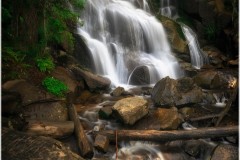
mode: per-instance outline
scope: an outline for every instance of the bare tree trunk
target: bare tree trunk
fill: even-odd
[[[80,120],[78,116],[75,108],[73,104],[72,105],[73,99],[73,93],[69,93],[67,99],[67,104],[69,112],[69,116],[70,118],[74,123],[74,128],[75,134],[77,141],[80,152],[80,154],[84,157],[88,158],[92,158],[93,154],[93,148],[89,141],[88,140],[83,128],[81,124]]]

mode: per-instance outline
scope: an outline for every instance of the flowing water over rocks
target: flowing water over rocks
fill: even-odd
[[[152,84],[164,77],[169,76],[176,79],[182,75],[177,61],[171,53],[170,47],[167,40],[163,27],[160,22],[158,22],[156,18],[149,13],[146,1],[143,1],[142,9],[135,6],[136,3],[122,0],[102,0],[100,1],[88,0],[85,8],[83,19],[84,23],[83,27],[79,27],[79,33],[84,37],[92,55],[95,67],[95,73],[106,76],[110,78],[113,84],[127,84],[132,74],[138,67],[145,66],[148,71],[147,76],[151,79],[147,82]]]

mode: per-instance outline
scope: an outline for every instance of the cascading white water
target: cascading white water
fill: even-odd
[[[198,69],[200,69],[203,65],[208,63],[208,59],[207,58],[204,54],[202,50],[200,48],[196,35],[193,30],[189,27],[183,24],[181,24],[182,30],[184,34],[186,39],[188,42],[188,44],[190,52],[191,60],[191,64]]]
[[[83,13],[84,26],[79,28],[79,33],[84,37],[92,55],[95,66],[96,73],[101,75],[108,76],[115,85],[123,84],[127,84],[129,76],[134,69],[140,66],[146,66],[150,68],[149,72],[151,83],[155,83],[160,79],[166,76],[176,79],[180,76],[179,72],[180,68],[175,58],[171,55],[171,51],[163,27],[160,22],[148,12],[149,8],[146,0],[142,1],[142,5],[139,5],[142,9],[137,8],[134,4],[136,4],[136,1],[112,0],[88,0]]]
[[[181,24],[181,27],[187,41],[188,41],[189,51],[190,49],[191,62],[192,66],[193,66],[198,69],[200,69],[204,64],[208,64],[208,59],[207,57],[200,48],[197,36],[193,30],[189,27],[187,25]],[[177,11],[176,7],[173,5],[177,5],[175,4],[175,0],[161,0],[161,4],[160,13],[165,16],[171,18],[175,20],[179,17]]]

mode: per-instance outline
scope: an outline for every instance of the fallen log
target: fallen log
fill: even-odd
[[[162,142],[178,140],[196,139],[205,138],[209,138],[224,137],[229,136],[238,135],[238,126],[232,126],[228,127],[213,127],[205,128],[190,130],[176,130],[168,131],[148,130],[117,130],[117,136],[119,141],[124,140],[148,141],[155,141]],[[110,141],[114,142],[115,140],[116,135],[116,131],[110,130],[107,130],[103,131],[96,132],[93,134],[100,134],[108,137]]]
[[[74,125],[73,121],[65,121],[61,122],[57,121],[36,120],[27,120],[28,123],[26,127],[26,133],[33,135],[37,135],[46,136],[54,138],[62,138],[68,136],[72,134],[74,130]]]
[[[79,148],[81,156],[83,156],[85,158],[92,158],[94,153],[93,151],[93,147],[92,146],[89,142],[87,137],[81,124],[80,120],[78,116],[75,108],[72,102],[73,102],[73,93],[69,93],[67,97],[67,103],[69,115],[70,119],[74,122],[74,130],[77,141],[77,144]]]

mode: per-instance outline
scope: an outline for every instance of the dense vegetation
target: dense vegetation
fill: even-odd
[[[28,0],[4,0],[2,3],[2,52],[3,65],[2,69],[3,73],[3,81],[15,78],[22,78],[26,74],[29,66],[37,66],[41,72],[49,71],[55,67],[51,57],[51,54],[47,48],[52,48],[56,50],[60,48],[68,53],[72,52],[74,45],[74,39],[72,35],[78,19],[79,15],[74,12],[73,9],[78,10],[83,8],[85,1],[83,0],[38,0],[34,1]]]

